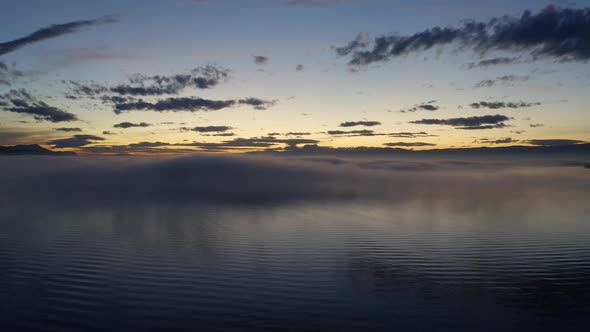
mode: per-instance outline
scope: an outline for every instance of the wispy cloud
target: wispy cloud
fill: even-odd
[[[14,51],[27,45],[45,40],[80,31],[83,28],[101,24],[117,22],[117,20],[112,17],[104,17],[92,20],[82,20],[70,22],[62,24],[55,24],[40,29],[24,37],[5,42],[0,44],[0,56]]]
[[[483,88],[495,86],[499,85],[506,86],[513,86],[515,83],[528,81],[532,78],[527,75],[523,76],[513,75],[502,75],[504,76],[499,76],[493,79],[486,79],[482,80],[475,84],[475,88]]]
[[[477,62],[471,62],[464,64],[465,68],[470,69],[489,67],[491,67],[501,65],[505,65],[510,64],[517,63],[520,58],[518,57],[495,57],[497,58],[493,58],[481,60]]]
[[[483,101],[469,104],[470,107],[476,109],[484,108],[493,109],[510,108],[514,109],[523,108],[529,108],[529,107],[541,105],[541,103],[537,102],[522,102],[524,101],[516,102],[490,102]]]

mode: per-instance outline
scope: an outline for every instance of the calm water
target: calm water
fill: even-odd
[[[167,206],[67,209],[9,209],[2,212],[0,225],[0,331],[51,331],[132,330],[138,331],[177,330],[294,331],[444,330],[533,331],[545,330],[586,331],[590,323],[590,209],[578,200],[556,195],[552,197],[491,202],[463,206],[461,202],[437,199],[396,204],[342,203],[286,205],[270,208],[250,208]]]

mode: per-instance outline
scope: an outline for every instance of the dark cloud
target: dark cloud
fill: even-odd
[[[102,134],[105,135],[115,135],[115,133],[108,131],[103,131]]]
[[[529,127],[534,128],[544,127],[546,125],[539,123],[535,123],[537,124],[529,124]]]
[[[519,142],[517,141],[516,141],[511,138],[507,137],[507,138],[496,139],[492,139],[484,138],[479,140],[479,142],[483,143],[492,144],[505,144]]]
[[[402,113],[406,113],[420,111],[418,110],[434,111],[438,110],[440,107],[436,105],[433,104],[437,102],[436,100],[432,100],[419,104],[413,106],[413,107],[399,111]]]
[[[479,129],[484,129],[501,128],[505,127],[504,121],[510,120],[511,119],[503,115],[495,114],[497,115],[491,115],[467,117],[444,119],[423,119],[409,122],[415,124],[438,125],[447,125],[455,127],[458,129],[472,130]]]
[[[116,124],[112,127],[117,128],[124,128],[122,129],[137,127],[149,127],[153,125],[144,122],[138,123],[125,122],[121,122],[121,123]]]
[[[431,135],[425,132],[396,132],[394,133],[390,133],[386,135],[390,137],[409,138],[430,137],[435,136],[436,135]]]
[[[14,51],[29,44],[61,36],[67,34],[76,32],[83,28],[100,24],[117,22],[113,17],[104,17],[99,19],[89,20],[82,20],[70,22],[62,24],[55,24],[38,30],[24,37],[13,40],[8,42],[0,43],[0,55],[6,54]]]
[[[381,125],[381,122],[375,121],[346,121],[348,122],[343,122],[338,126],[343,127],[348,127],[361,126],[365,126],[369,127]]]
[[[304,69],[304,65],[302,64],[298,64],[295,69],[297,70],[295,71],[303,71]]]
[[[46,143],[53,146],[51,147],[55,148],[63,148],[80,147],[94,143],[94,141],[104,141],[105,139],[101,137],[92,135],[75,135],[69,138],[52,140]]]
[[[231,107],[237,104],[242,105],[248,105],[257,110],[264,110],[276,104],[276,101],[269,101],[258,98],[249,98],[237,100],[212,100],[194,97],[169,98],[155,102],[147,102],[142,99],[114,98],[107,99],[114,104],[114,112],[117,114],[128,111],[146,110],[159,111],[157,112],[172,111],[176,112],[183,111],[193,112],[202,111],[215,111]]]
[[[71,128],[64,127],[60,128],[55,128],[56,131],[69,132],[80,132],[83,130],[80,128]]]
[[[253,60],[256,65],[265,65],[268,63],[269,59],[268,57],[259,55],[253,55]]]
[[[494,79],[486,79],[482,80],[475,84],[476,89],[477,88],[490,87],[498,85],[507,86],[514,86],[514,83],[527,81],[531,79],[530,76],[503,75],[505,76],[499,76]]]
[[[390,147],[419,147],[432,146],[436,146],[436,144],[429,143],[423,142],[393,142],[389,143],[385,143],[384,145]]]
[[[284,135],[286,136],[307,136],[312,134],[309,132],[289,132]]]
[[[349,54],[355,50],[359,48],[363,48],[369,45],[369,38],[368,34],[364,32],[361,32],[357,34],[356,38],[343,47],[334,47],[334,49],[338,55],[343,56],[345,56]]]
[[[154,96],[178,94],[183,90],[187,88],[204,89],[212,88],[220,83],[229,79],[229,72],[227,69],[211,65],[195,68],[184,74],[162,75],[151,75],[135,74],[130,76],[127,83],[121,84],[111,87],[104,86],[96,83],[84,84],[73,81],[68,82],[73,86],[72,91],[75,95],[93,98],[98,94],[113,93],[120,96],[109,96],[107,95],[100,97],[105,101],[121,102],[116,98],[126,98],[121,96]]]
[[[465,67],[468,69],[480,68],[485,67],[490,67],[499,65],[503,65],[515,63],[519,60],[519,57],[498,57],[494,58],[481,60],[477,62],[470,62],[465,64]]]
[[[144,101],[141,99],[131,102],[115,103],[114,108],[114,112],[118,114],[126,111],[143,110],[149,110],[161,112],[166,111],[189,111],[189,112],[218,110],[235,105],[236,101],[232,100],[213,100],[198,98],[183,97],[181,98],[169,98],[162,100],[160,100],[154,103]]]
[[[590,9],[579,9],[561,8],[550,5],[544,8],[537,13],[533,13],[527,10],[519,17],[505,16],[493,18],[486,22],[466,21],[459,27],[435,27],[410,35],[405,36],[395,34],[378,37],[373,41],[372,49],[366,50],[362,44],[347,52],[352,54],[349,65],[354,66],[362,66],[377,62],[383,62],[394,58],[412,53],[425,51],[435,47],[451,44],[455,44],[462,49],[469,48],[481,55],[493,51],[521,52],[528,53],[533,59],[540,58],[546,58],[562,61],[590,61]]]
[[[236,135],[232,132],[223,132],[221,133],[212,134],[208,135],[203,135],[205,136],[222,137],[232,137]]]
[[[349,131],[337,130],[327,131],[327,134],[335,136],[368,136],[366,137],[375,136],[384,136],[402,138],[411,138],[430,137],[434,137],[438,135],[432,135],[425,132],[403,132],[381,133],[377,133],[372,130],[353,130]]]
[[[202,127],[195,127],[190,130],[201,133],[218,132],[225,132],[230,130],[234,128],[227,126],[204,126]]]
[[[531,140],[524,141],[532,145],[543,146],[553,146],[570,145],[575,144],[588,143],[586,142],[581,140],[563,139],[535,139]]]
[[[215,86],[221,82],[229,78],[229,73],[227,69],[222,68],[210,65],[204,67],[200,67],[193,69],[187,74],[161,75],[148,76],[140,74],[136,74],[130,77],[128,84],[121,84],[110,88],[111,92],[122,95],[153,96],[168,94],[177,94],[182,90],[188,87],[200,89],[207,89]]]
[[[36,120],[55,122],[53,123],[74,121],[78,120],[75,114],[69,113],[58,108],[49,105],[42,101],[39,101],[23,88],[19,90],[11,90],[7,93],[3,95],[0,95],[0,101],[2,101],[4,105],[0,105],[4,111],[33,115]]]
[[[376,135],[373,130],[355,130],[349,131],[335,130],[331,130],[333,131],[328,131],[327,134],[337,136],[374,136]]]
[[[243,104],[253,106],[254,109],[259,110],[265,110],[275,105],[277,101],[269,101],[258,98],[250,97],[251,98],[247,98],[238,100],[238,104]]]
[[[537,102],[525,102],[521,101],[519,102],[490,102],[482,101],[478,102],[469,104],[469,106],[475,109],[484,108],[494,109],[509,108],[517,109],[520,108],[526,108],[541,105],[541,103]]]
[[[100,94],[107,92],[108,90],[107,88],[101,85],[95,83],[91,83],[86,85],[71,80],[67,82],[71,85],[72,93],[76,96],[81,96],[90,98],[94,99]]]

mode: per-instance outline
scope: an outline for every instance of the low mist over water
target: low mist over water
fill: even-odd
[[[523,331],[544,330],[584,331],[590,322],[590,205],[590,171],[578,166],[564,166],[562,161],[509,162],[498,160],[475,164],[469,160],[405,160],[267,157],[193,156],[176,158],[68,158],[20,157],[1,159],[0,272],[0,325],[1,331],[182,330],[292,331],[433,330]],[[430,167],[399,168],[414,163]]]

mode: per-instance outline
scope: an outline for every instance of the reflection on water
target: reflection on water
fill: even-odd
[[[309,331],[422,330],[482,330],[497,331],[552,330],[583,331],[590,323],[590,225],[584,200],[557,194],[509,204],[501,200],[463,206],[460,201],[433,199],[395,204],[342,203],[287,205],[269,208],[165,206],[105,207],[93,209],[5,209],[0,220],[0,331],[39,330],[47,331],[116,330],[156,331],[171,328],[191,330]]]

